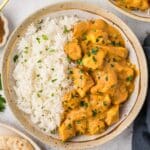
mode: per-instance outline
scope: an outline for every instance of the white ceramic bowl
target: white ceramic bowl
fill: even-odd
[[[31,144],[35,149],[36,150],[41,150],[37,144],[30,138],[25,135],[25,134],[18,130],[8,125],[1,123],[0,124],[0,136],[19,136],[25,139],[29,142],[31,143]]]

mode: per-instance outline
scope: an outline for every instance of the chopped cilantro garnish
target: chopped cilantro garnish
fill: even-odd
[[[13,61],[16,62],[18,60],[19,56],[17,55],[16,54],[13,58]]]
[[[111,64],[111,67],[114,67],[114,64]]]
[[[47,47],[44,49],[47,51],[50,49]]]
[[[113,42],[112,40],[111,45],[115,46],[115,44],[116,44],[114,40]]]
[[[3,99],[2,95],[0,95],[0,112],[3,112],[5,108],[5,104],[6,102],[4,98]]]
[[[79,65],[82,65],[82,61],[83,60],[79,59],[75,62]]]
[[[96,40],[96,42],[100,42],[99,41],[102,37],[103,36],[99,36]]]
[[[25,47],[26,51],[29,47]]]
[[[116,58],[113,58],[113,62],[116,62]]]
[[[88,51],[87,54],[90,58],[91,54],[90,51],[89,53]]]
[[[37,93],[37,96],[40,97],[40,95],[41,94]]]
[[[41,19],[38,21],[38,24],[44,23],[42,22],[45,20]]]
[[[64,30],[63,33],[65,33],[65,34],[70,32],[70,30],[68,30],[66,26],[64,26]]]
[[[117,46],[121,46],[121,44],[122,43],[118,42],[114,45]]]
[[[86,34],[83,34],[82,36],[82,40],[86,40],[87,39]]]
[[[84,76],[80,76],[81,81],[83,77]]]
[[[106,75],[105,80],[108,81],[108,76],[107,77]]]
[[[97,62],[96,58],[93,56],[92,58],[94,62]]]
[[[38,77],[41,75],[37,74],[37,78]]]
[[[52,130],[51,132],[50,130],[51,134],[55,134],[56,132],[56,130]]]
[[[28,52],[28,50],[25,50],[24,53],[27,54]]]
[[[48,36],[44,34],[42,36],[43,40],[48,40]]]
[[[99,42],[99,38],[98,39],[97,37],[96,42]]]
[[[81,107],[85,106],[84,105],[84,101],[81,101],[80,104]]]
[[[57,80],[57,79],[53,79],[52,82],[58,81]]]
[[[39,44],[40,44],[40,38],[38,36],[36,39]]]
[[[51,68],[52,71],[54,71],[54,68]]]
[[[79,120],[77,120],[76,123],[79,124],[82,122]]]
[[[133,80],[133,76],[129,76],[125,79],[128,81],[132,81]]]
[[[68,124],[68,129],[71,129],[72,127],[72,125],[70,124]]]
[[[43,60],[38,60],[37,63],[41,63],[42,61]]]
[[[79,71],[82,75],[83,71],[83,70],[79,70]]]
[[[69,75],[70,74],[73,74],[73,71],[72,70],[68,70]]]
[[[38,91],[41,93],[44,91],[42,90]]]
[[[97,111],[96,110],[92,110],[92,114],[94,118],[97,114]]]
[[[49,51],[50,53],[55,52],[55,49],[50,49]]]
[[[88,107],[88,103],[87,103],[84,101],[80,101],[80,106],[83,107]]]
[[[103,101],[103,105],[106,106],[108,105],[106,101]]]
[[[69,63],[71,62],[71,58],[68,56],[67,55],[67,59]]]
[[[113,41],[112,40],[111,45],[116,46],[121,46],[121,44],[122,43]]]
[[[98,48],[92,48],[91,53],[95,55],[96,53],[97,55],[98,49]]]

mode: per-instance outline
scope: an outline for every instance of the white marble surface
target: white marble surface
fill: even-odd
[[[41,8],[48,5],[60,2],[63,2],[63,0],[10,0],[9,4],[8,4],[4,10],[4,13],[8,19],[10,32],[12,32],[18,24],[19,24],[29,15],[40,8]],[[112,8],[107,1],[108,0],[81,0],[79,1],[85,2],[89,2],[97,5],[111,11],[112,12],[121,18],[133,31],[137,36],[141,42],[141,44],[145,36],[149,33],[150,33],[150,28],[149,23],[145,23],[134,20],[131,19],[121,14]],[[126,129],[123,133],[111,141],[101,146],[92,149],[95,150],[131,150],[132,127],[132,125]],[[6,105],[6,110],[2,113],[0,113],[0,122],[3,122],[11,125],[19,129],[27,134],[27,133],[20,124],[15,118],[9,108]],[[45,145],[37,140],[33,139],[41,146],[42,150],[53,150],[53,148]],[[0,57],[3,50],[4,49],[0,49]],[[80,0],[75,0],[78,1]]]

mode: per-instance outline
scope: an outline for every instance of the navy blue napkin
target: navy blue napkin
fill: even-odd
[[[149,87],[148,92],[145,103],[140,113],[136,119],[134,123],[133,129],[132,146],[132,150],[150,150],[150,79],[149,81],[149,85],[148,83]],[[150,73],[150,34],[144,41],[143,47],[147,58],[148,65],[149,71],[149,75]]]

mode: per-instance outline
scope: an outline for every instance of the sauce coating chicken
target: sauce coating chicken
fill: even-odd
[[[67,42],[64,48],[66,54],[71,60],[71,62],[75,64],[71,69],[71,73],[69,75],[73,82],[73,88],[69,92],[65,93],[63,98],[64,116],[62,120],[61,124],[59,128],[59,134],[62,141],[65,141],[77,135],[90,134],[88,135],[98,134],[104,132],[107,128],[115,123],[119,120],[119,112],[120,104],[124,103],[128,98],[134,89],[134,80],[136,76],[135,72],[135,67],[130,62],[128,55],[128,51],[125,47],[124,41],[120,33],[113,27],[108,24],[102,20],[97,20],[93,21],[86,21],[80,22],[74,25],[73,32],[73,36],[72,41]]]

